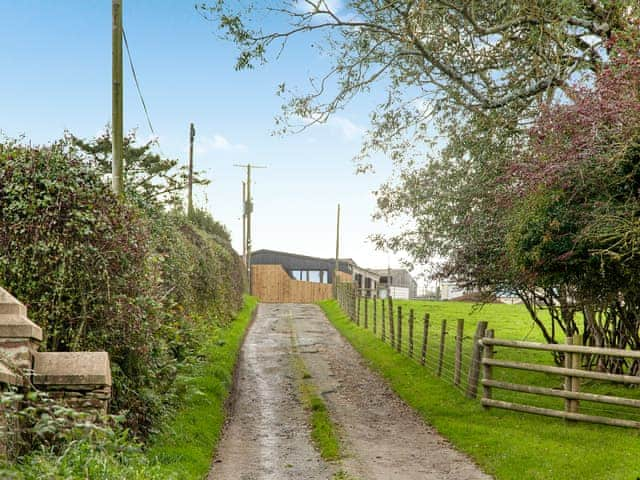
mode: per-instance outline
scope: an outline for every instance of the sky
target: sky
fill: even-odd
[[[302,43],[291,42],[279,60],[250,71],[234,71],[237,50],[231,44],[219,38],[215,24],[204,19],[194,8],[195,0],[124,0],[124,26],[146,102],[162,154],[187,162],[189,122],[196,126],[195,163],[213,181],[209,186],[195,188],[195,204],[207,209],[231,230],[234,248],[242,250],[241,185],[246,171],[233,165],[251,163],[269,167],[254,171],[252,186],[254,199],[253,250],[265,248],[328,258],[335,256],[335,222],[337,203],[342,207],[341,257],[350,257],[363,267],[382,268],[399,264],[397,255],[376,250],[368,236],[387,231],[392,227],[372,222],[376,199],[372,192],[391,174],[390,161],[376,157],[376,174],[356,175],[352,158],[358,151],[368,123],[368,115],[381,91],[360,98],[324,125],[315,126],[298,135],[274,136],[274,117],[279,113],[282,100],[275,93],[280,82],[305,90],[310,75],[322,73],[328,64]],[[33,144],[45,144],[61,137],[67,130],[80,137],[94,138],[111,119],[111,0],[0,0],[0,66],[0,132],[10,137],[22,136]],[[125,130],[137,129],[139,139],[152,139],[125,56]]]

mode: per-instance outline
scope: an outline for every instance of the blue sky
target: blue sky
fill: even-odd
[[[275,95],[279,82],[304,89],[310,73],[321,73],[326,61],[301,44],[292,43],[280,60],[253,71],[235,72],[235,49],[216,36],[215,25],[203,19],[194,9],[195,0],[124,0],[124,23],[136,68],[163,154],[186,160],[189,121],[197,125],[196,166],[206,171],[213,184],[196,191],[196,204],[209,210],[231,229],[236,250],[241,248],[241,185],[245,172],[232,164],[249,162],[269,166],[254,173],[254,248],[276,249],[327,257],[335,255],[335,206],[340,201],[343,211],[342,253],[369,267],[384,267],[396,257],[375,250],[367,237],[388,227],[372,223],[370,218],[376,206],[372,192],[390,173],[389,162],[377,159],[377,175],[356,175],[352,157],[357,151],[375,98],[362,98],[325,125],[314,127],[301,134],[280,137],[271,135],[282,100]],[[12,137],[22,135],[34,143],[46,143],[60,137],[66,130],[83,137],[94,137],[111,119],[111,1],[105,0],[3,0],[0,4],[0,66],[0,132]],[[140,139],[151,137],[125,58],[125,130],[137,128]]]

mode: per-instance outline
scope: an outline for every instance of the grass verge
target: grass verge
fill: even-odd
[[[431,374],[419,365],[398,354],[388,345],[383,343],[370,332],[351,323],[335,301],[319,302],[328,318],[341,333],[386,380],[401,397],[459,449],[470,456],[488,473],[500,480],[595,479],[622,480],[635,479],[640,476],[640,435],[637,431],[580,423],[571,424],[547,418],[492,409],[488,411],[483,410],[478,401],[467,400],[454,388]]]
[[[219,440],[226,415],[226,403],[233,383],[233,374],[241,344],[257,303],[257,298],[246,296],[243,308],[229,325],[216,328],[204,343],[201,355],[203,359],[185,379],[188,385],[186,395],[180,409],[171,421],[155,439],[147,452],[147,456],[152,462],[156,463],[167,478],[174,476],[183,480],[200,480],[205,477],[210,468],[213,453]]]

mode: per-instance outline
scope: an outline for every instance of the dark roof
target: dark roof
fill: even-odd
[[[334,258],[328,258],[316,257],[294,253],[267,249],[261,249],[256,251],[252,252],[252,255],[271,254],[281,256],[279,255],[285,256],[294,257],[311,260],[334,261]],[[340,259],[341,262],[345,262],[346,260]]]
[[[328,271],[330,281],[333,281],[333,271],[335,267],[335,260],[279,251],[262,249],[252,253],[251,258],[252,265],[281,265],[286,271],[290,273],[295,270],[324,270]],[[339,265],[339,270],[345,273],[351,274],[353,266],[340,260]]]
[[[335,258],[327,258],[315,257],[294,253],[265,249],[260,249],[252,253],[252,263],[259,264],[281,264],[288,270],[294,269],[291,259],[300,261],[299,266],[300,269],[322,269],[333,270],[335,263]],[[352,258],[339,258],[339,270],[346,273],[352,273],[349,267],[361,270],[376,276],[380,274],[374,270],[367,269],[359,266]],[[316,268],[310,268],[315,264]]]

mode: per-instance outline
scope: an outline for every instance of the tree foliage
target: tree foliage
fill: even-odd
[[[135,131],[131,131],[125,136],[123,144],[124,174],[125,193],[138,199],[142,204],[166,205],[174,207],[181,205],[183,196],[188,180],[188,170],[185,165],[179,166],[179,159],[170,159],[154,151],[155,142],[138,143]],[[112,142],[110,129],[106,129],[101,135],[89,140],[81,139],[71,134],[67,135],[70,146],[78,150],[82,157],[99,173],[106,176],[110,176],[112,172]],[[194,172],[193,181],[195,185],[206,185],[211,182],[203,176],[203,172]]]
[[[278,54],[291,39],[304,35],[329,60],[329,70],[311,79],[309,90],[303,94],[281,85],[280,93],[287,97],[279,121],[282,131],[323,121],[358,95],[383,86],[387,93],[371,114],[371,125],[359,158],[364,161],[372,152],[380,151],[395,161],[395,175],[378,190],[378,218],[402,223],[401,234],[376,236],[378,246],[406,252],[416,263],[439,261],[437,274],[489,292],[506,291],[519,294],[549,342],[557,341],[561,333],[574,333],[582,312],[587,340],[601,344],[638,348],[634,292],[624,285],[635,284],[637,240],[636,158],[638,147],[636,60],[638,50],[639,4],[632,0],[499,1],[459,0],[351,0],[340,2],[317,0],[252,2],[219,0],[200,7],[240,49],[237,68],[250,68]],[[539,317],[540,306],[549,310],[553,321],[549,327]]]
[[[555,97],[557,89],[565,89],[576,75],[595,70],[607,60],[605,43],[617,31],[625,31],[636,14],[637,2],[632,0],[614,1],[578,0],[553,1],[541,0],[506,0],[489,2],[476,0],[351,0],[336,2],[324,0],[298,0],[238,1],[218,0],[200,5],[202,14],[216,22],[221,32],[239,47],[237,68],[251,68],[277,55],[291,41],[303,35],[329,62],[328,70],[313,77],[305,93],[281,84],[280,93],[287,97],[279,123],[283,130],[324,121],[356,96],[376,88],[386,88],[385,98],[371,114],[372,125],[362,156],[380,149],[396,159],[415,159],[416,150],[420,155],[433,140],[434,129],[429,127],[433,119],[444,123],[444,134],[450,137],[449,126],[470,121],[466,116],[471,112],[485,122],[489,111],[497,110],[512,124],[530,117],[530,107]]]
[[[640,258],[637,246],[640,209],[640,65],[636,45],[629,51],[627,45],[624,50],[613,48],[610,65],[598,72],[593,85],[576,87],[572,93],[573,102],[544,108],[530,132],[529,149],[513,162],[511,170],[502,179],[504,204],[510,220],[507,249],[516,269],[526,274],[533,285],[555,289],[569,306],[560,325],[567,334],[577,330],[572,312],[583,313],[585,337],[596,344],[640,349],[639,282]]]

